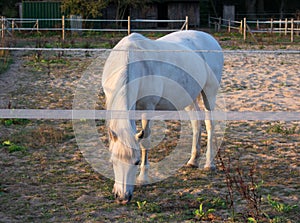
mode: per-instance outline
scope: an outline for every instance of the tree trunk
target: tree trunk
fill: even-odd
[[[248,18],[254,20],[252,19],[256,19],[256,0],[246,0],[245,3],[247,15]]]

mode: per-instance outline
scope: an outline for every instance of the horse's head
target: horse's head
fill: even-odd
[[[121,204],[127,204],[131,199],[133,195],[134,185],[135,185],[136,177],[138,166],[140,162],[140,152],[139,147],[138,140],[133,136],[130,143],[128,143],[128,138],[124,139],[124,135],[121,133],[122,137],[115,132],[109,129],[110,141],[111,160],[113,167],[115,178],[115,182],[113,190],[114,195],[117,202]],[[125,134],[127,138],[129,134]]]

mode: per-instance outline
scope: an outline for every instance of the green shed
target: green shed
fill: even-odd
[[[42,28],[54,28],[60,25],[62,21],[52,20],[43,20],[46,19],[61,19],[62,17],[61,6],[61,2],[55,1],[22,1],[22,16],[25,20],[26,18],[31,19],[41,19],[39,22],[39,27]]]

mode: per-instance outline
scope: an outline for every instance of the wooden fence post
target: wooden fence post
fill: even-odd
[[[294,20],[292,17],[291,22],[291,42],[295,41],[294,40]]]
[[[130,17],[129,15],[128,17],[128,35],[130,35],[131,31]]]
[[[63,14],[62,19],[62,39],[64,42],[65,38],[65,17]]]
[[[36,23],[36,30],[38,34],[39,31],[39,20],[37,18]]]
[[[271,18],[270,23],[270,31],[272,35],[273,32],[273,18]]]
[[[243,32],[243,20],[240,21],[239,33],[242,34]]]
[[[1,19],[1,35],[2,39],[4,39],[5,31],[5,25],[4,16],[2,16]]]
[[[188,30],[188,16],[186,16],[185,23],[185,29]]]
[[[14,32],[15,20],[12,20],[12,26],[11,24],[12,32],[11,30],[12,36],[14,36]]]
[[[281,36],[282,24],[282,20],[280,18],[279,23],[279,36]]]
[[[288,21],[286,17],[285,20],[285,29],[284,34],[286,37],[287,33]]]
[[[231,30],[231,19],[229,17],[228,26],[228,31],[230,34]]]
[[[219,17],[218,27],[218,31],[219,33],[221,29],[221,25],[222,19],[223,18]]]
[[[246,16],[244,19],[244,23],[243,27],[244,31],[243,29],[243,36],[245,42],[246,40],[246,33],[247,27],[246,20]]]

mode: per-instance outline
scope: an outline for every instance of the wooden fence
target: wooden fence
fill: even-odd
[[[247,34],[251,34],[252,38],[254,33],[277,33],[285,35],[285,36],[290,35],[290,41],[294,43],[294,36],[295,34],[299,35],[300,31],[300,20],[288,19],[280,20],[282,19],[276,20],[272,19],[263,21],[259,20],[249,20],[249,21],[245,18],[239,21],[233,21],[220,18],[210,17],[209,20],[209,27],[215,26],[214,27],[216,31],[221,31],[222,27],[228,30],[228,32],[233,32],[231,31],[236,30],[242,34],[245,42],[247,38]]]
[[[1,35],[2,39],[4,38],[6,33],[12,37],[16,31],[28,31],[32,32],[49,31],[57,31],[61,32],[62,38],[64,41],[66,32],[79,32],[79,33],[87,31],[102,32],[127,32],[129,35],[132,31],[147,32],[169,32],[181,30],[188,29],[188,19],[187,15],[186,18],[181,20],[161,20],[139,19],[132,19],[128,16],[127,20],[119,20],[85,19],[81,19],[80,17],[70,18],[66,18],[63,15],[61,19],[31,19],[9,18],[1,17]],[[178,28],[174,29],[168,28],[135,28],[134,23],[149,23],[153,24],[162,23],[173,23],[177,24]],[[104,23],[117,24],[117,23],[122,24],[127,23],[126,28],[105,28],[101,27]],[[47,21],[45,20],[54,22],[56,26],[48,27],[40,27],[39,23]],[[93,24],[94,28],[83,28],[82,23],[89,23]],[[29,24],[31,24],[29,28]],[[110,26],[113,27],[113,25]]]

